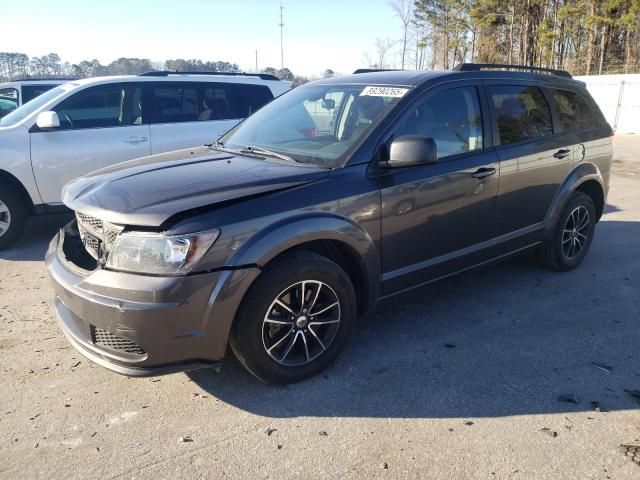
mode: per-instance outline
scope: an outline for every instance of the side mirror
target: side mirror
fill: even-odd
[[[55,129],[60,127],[60,123],[59,118],[57,113],[53,111],[46,111],[41,113],[37,116],[36,125],[41,129],[46,130]]]
[[[435,142],[432,138],[416,135],[404,135],[394,139],[389,146],[389,158],[384,162],[383,166],[389,168],[395,168],[422,165],[437,163],[437,148]]]

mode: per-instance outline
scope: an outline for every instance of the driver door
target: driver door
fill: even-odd
[[[430,91],[418,99],[405,113],[392,131],[391,138],[407,135],[418,135],[433,138],[437,148],[437,162],[433,164],[385,170],[380,178],[382,205],[382,245],[383,295],[388,294],[466,267],[474,262],[474,253],[495,234],[495,217],[499,180],[499,165],[496,153],[484,147],[489,144],[489,124],[482,114],[487,111],[484,100],[476,86],[465,82],[459,86]]]
[[[35,124],[30,131],[32,164],[38,188],[44,204],[56,204],[61,202],[61,192],[64,185],[74,178],[110,165],[151,154],[149,125],[143,122],[142,101],[142,84],[124,84],[120,83],[91,87],[81,91],[64,100],[52,109],[59,115],[60,127],[52,130],[42,131]]]

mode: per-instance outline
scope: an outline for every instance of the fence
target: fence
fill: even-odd
[[[576,76],[575,79],[585,82],[589,91],[616,133],[640,133],[640,74],[584,76]]]

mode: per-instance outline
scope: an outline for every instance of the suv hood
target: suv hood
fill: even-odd
[[[76,179],[66,185],[63,191],[63,202],[71,209],[115,224],[157,227],[176,214],[201,207],[214,207],[220,203],[294,187],[319,180],[329,175],[330,169],[291,164],[217,151],[206,147],[200,147],[146,157],[118,164]]]

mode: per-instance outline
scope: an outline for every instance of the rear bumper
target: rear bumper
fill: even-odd
[[[259,272],[257,268],[219,271],[181,277],[156,277],[109,271],[100,269],[90,272],[81,269],[67,259],[63,250],[65,236],[70,232],[64,228],[52,241],[46,256],[46,264],[55,292],[55,309],[61,329],[76,349],[92,361],[119,373],[131,376],[149,376],[204,367],[219,367],[226,351],[227,340],[236,311],[246,291]]]

